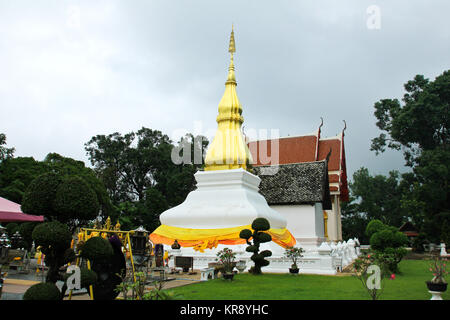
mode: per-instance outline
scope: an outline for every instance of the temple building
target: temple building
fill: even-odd
[[[300,259],[301,273],[336,274],[336,255],[344,255],[346,264],[351,262],[350,245],[339,244],[334,254],[331,246],[326,242],[327,238],[336,239],[341,238],[340,227],[339,205],[339,199],[346,197],[345,158],[343,148],[343,134],[337,139],[320,139],[320,127],[316,135],[301,137],[279,139],[279,148],[269,149],[272,155],[279,153],[281,162],[267,163],[258,159],[258,152],[253,153],[252,147],[261,147],[265,144],[260,141],[248,144],[242,132],[243,109],[236,92],[237,85],[234,65],[235,41],[232,29],[229,45],[230,60],[224,93],[218,105],[217,130],[207,151],[204,170],[196,172],[194,176],[197,182],[196,189],[190,192],[183,203],[167,210],[160,215],[161,224],[149,237],[154,244],[163,244],[172,256],[192,257],[194,269],[206,268],[217,259],[217,253],[227,247],[237,254],[236,259],[246,262],[247,270],[252,266],[251,253],[246,251],[247,241],[239,237],[242,229],[250,229],[255,218],[264,218],[270,223],[270,229],[266,231],[273,241],[262,243],[260,249],[270,251],[269,265],[263,268],[269,272],[286,272],[293,261],[285,257],[286,247],[301,246],[305,248],[305,255]],[[175,241],[180,245],[179,249],[171,248]]]
[[[331,196],[331,208],[327,207],[324,213],[324,222],[325,220],[324,231],[327,239],[331,241],[342,241],[341,212],[341,203],[349,201],[349,194],[346,169],[346,163],[344,143],[344,134],[346,127],[337,136],[326,138],[321,138],[321,131],[322,123],[316,131],[308,135],[282,137],[278,139],[251,141],[247,144],[252,154],[253,164],[255,168],[259,167],[274,166],[292,164],[303,164],[326,160],[328,155],[328,173],[329,189]],[[268,199],[269,205],[273,206],[277,204]],[[297,179],[303,179],[299,175]],[[258,171],[260,176],[262,171]],[[297,219],[302,219],[299,215]],[[291,170],[292,174],[296,172]],[[292,223],[298,223],[296,220]]]

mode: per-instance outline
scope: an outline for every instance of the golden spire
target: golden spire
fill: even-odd
[[[242,168],[247,169],[247,164],[252,162],[252,158],[241,131],[241,127],[244,120],[242,116],[242,107],[236,93],[237,81],[236,83],[233,55],[236,50],[235,48],[234,29],[232,28],[229,45],[230,61],[227,80],[225,84],[225,92],[219,104],[219,113],[216,120],[218,124],[218,128],[215,136],[208,150],[205,160],[205,171],[218,170],[222,170]]]
[[[232,54],[236,51],[235,46],[234,32],[234,28],[232,25],[231,37],[230,35],[229,51],[231,55],[232,56],[234,55]]]

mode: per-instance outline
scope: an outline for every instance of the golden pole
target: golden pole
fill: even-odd
[[[94,300],[93,291],[93,286],[91,285],[90,284],[89,289],[91,300]],[[87,266],[89,270],[91,270],[90,263],[89,259],[88,261],[87,259]]]
[[[136,278],[135,271],[134,262],[132,252],[131,241],[129,235],[129,233],[127,233],[127,241],[129,245],[130,255],[130,260],[131,260],[133,276],[134,282],[136,282]]]

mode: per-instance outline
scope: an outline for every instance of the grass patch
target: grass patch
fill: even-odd
[[[188,300],[362,300],[371,299],[358,278],[351,276],[335,276],[276,274],[253,275],[246,273],[235,275],[233,282],[217,279],[176,288],[170,290],[178,293]],[[397,274],[395,280],[384,279],[385,288],[380,298],[382,300],[429,300],[431,296],[424,281],[430,280],[429,261],[421,260],[405,260],[400,263],[400,274]],[[445,300],[450,299],[449,290],[442,295]]]

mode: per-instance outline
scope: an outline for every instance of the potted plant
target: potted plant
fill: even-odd
[[[222,264],[223,272],[223,277],[228,280],[232,280],[234,275],[233,270],[233,269],[236,264],[235,260],[236,254],[232,250],[228,248],[224,248],[223,250],[220,250],[217,254],[219,261],[220,264]]]
[[[429,291],[438,292],[442,292],[446,291],[447,287],[447,284],[444,277],[449,273],[446,270],[446,265],[445,261],[440,259],[437,256],[434,261],[431,265],[429,270],[433,273],[433,277],[431,281],[426,281],[427,286],[429,290]]]
[[[290,273],[294,274],[298,274],[299,270],[298,266],[297,265],[297,260],[302,257],[303,257],[302,253],[304,252],[304,249],[300,247],[287,247],[284,256],[292,260],[293,263],[289,269]]]

